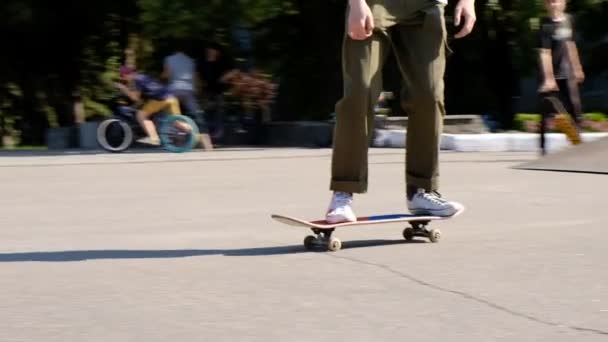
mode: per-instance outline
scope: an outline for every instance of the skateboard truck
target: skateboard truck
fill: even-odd
[[[404,228],[403,235],[406,241],[412,241],[416,237],[423,237],[427,238],[434,243],[438,242],[441,236],[441,233],[439,229],[428,229],[427,227],[430,221],[419,221],[415,222],[411,222],[411,227]]]
[[[341,249],[342,244],[340,240],[332,236],[332,235],[336,228],[326,229],[311,228],[315,236],[311,235],[307,236],[304,240],[304,245],[307,250],[311,250],[320,247],[327,247],[328,250],[332,251],[336,251]]]

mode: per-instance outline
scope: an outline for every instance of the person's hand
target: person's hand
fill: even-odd
[[[585,78],[585,75],[582,69],[579,69],[577,68],[574,73],[575,78],[578,84],[584,82]]]
[[[119,82],[115,82],[114,85],[117,89],[123,92],[125,92],[127,88],[125,85]]]
[[[374,28],[374,23],[371,10],[365,1],[366,0],[350,0],[350,11],[348,21],[348,35],[355,40],[363,40],[371,36]]]
[[[541,93],[545,93],[559,90],[556,82],[554,78],[550,78],[550,79],[545,80],[539,89],[540,94]]]
[[[455,9],[454,20],[454,25],[458,27],[464,18],[464,24],[462,28],[459,32],[455,34],[455,38],[462,38],[466,36],[472,32],[476,19],[474,0],[459,0],[459,1]]]

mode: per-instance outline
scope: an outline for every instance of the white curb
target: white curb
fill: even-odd
[[[486,134],[443,134],[441,140],[441,150],[464,152],[531,152],[538,151],[540,143],[540,138],[539,134],[527,133],[488,133]],[[377,130],[373,145],[374,147],[405,148],[406,134],[408,133],[404,130]],[[571,146],[565,135],[558,133],[550,133],[546,135],[546,146],[549,151],[557,151]],[[608,137],[608,133],[603,132],[601,133],[583,133],[582,138],[584,142],[588,142]]]

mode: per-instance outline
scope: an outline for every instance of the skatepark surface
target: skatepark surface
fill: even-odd
[[[181,154],[151,153],[67,155],[3,154],[0,161],[0,341],[113,341],[527,341],[608,341],[608,218],[607,202],[608,178],[600,174],[526,171],[514,167],[536,159],[536,153],[441,153],[441,193],[466,205],[467,211],[454,219],[430,223],[443,231],[440,243],[403,241],[403,223],[340,228],[334,233],[344,244],[339,252],[306,252],[302,243],[309,230],[284,225],[269,218],[273,212],[311,219],[322,218],[329,202],[330,149],[272,149],[258,148]],[[355,210],[358,216],[405,212],[403,151],[399,149],[371,149],[369,192],[355,197]]]
[[[608,138],[603,138],[598,140],[571,147],[559,152],[548,154],[542,158],[527,162],[517,166],[517,168],[530,170],[551,171],[576,172],[603,174],[608,175]]]

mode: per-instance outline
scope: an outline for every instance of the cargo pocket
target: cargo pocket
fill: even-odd
[[[432,5],[422,11],[424,14],[423,30],[428,34],[428,39],[435,40],[437,43],[437,39],[441,40],[441,45],[443,45],[444,50],[444,54],[446,57],[452,54],[453,51],[449,45],[448,40],[446,24],[444,14],[445,4],[434,2]],[[441,46],[438,43],[437,47]]]

